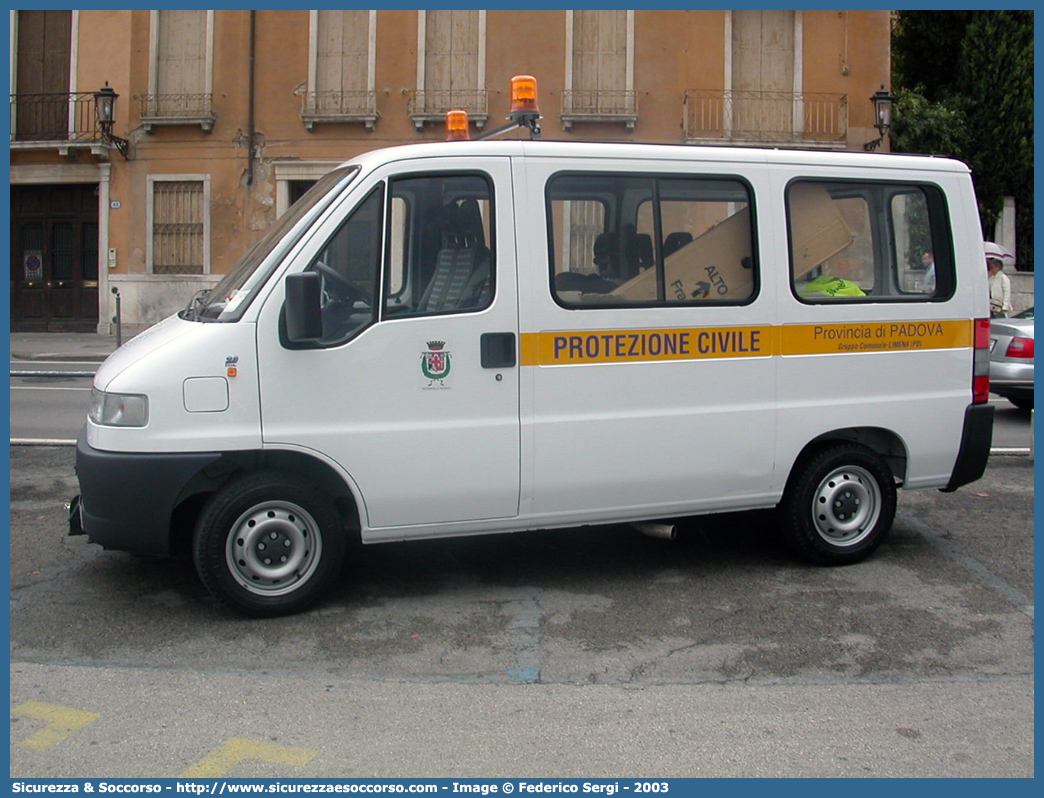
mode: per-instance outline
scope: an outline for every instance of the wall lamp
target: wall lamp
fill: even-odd
[[[878,138],[864,144],[864,151],[875,151],[881,143],[891,127],[894,98],[883,86],[871,96],[870,100],[874,106],[875,126],[880,134]]]
[[[115,101],[119,95],[112,89],[106,80],[105,86],[98,91],[94,92],[95,106],[98,124],[101,132],[102,141],[114,145],[124,158],[129,160],[128,153],[129,142],[125,139],[119,137],[112,134],[115,115]]]

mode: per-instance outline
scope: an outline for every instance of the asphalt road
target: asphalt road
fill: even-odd
[[[951,495],[930,491],[902,494],[893,536],[871,560],[833,570],[803,566],[775,544],[770,512],[691,520],[674,544],[616,526],[353,548],[341,587],[314,610],[291,618],[248,621],[228,613],[206,594],[187,561],[139,559],[66,536],[62,502],[75,491],[71,447],[11,447],[11,775],[15,777],[169,777],[190,774],[281,778],[331,776],[567,777],[815,776],[1020,777],[1033,776],[1033,464],[1028,456],[993,457],[984,479]]]
[[[75,440],[84,422],[89,405],[92,380],[90,376],[73,376],[94,372],[98,364],[36,361],[12,361],[10,384],[10,436],[12,440],[61,441]]]

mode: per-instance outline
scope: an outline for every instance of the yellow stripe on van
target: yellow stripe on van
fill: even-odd
[[[781,338],[781,355],[791,355],[875,352],[916,351],[971,347],[974,339],[972,320],[950,320],[946,321],[900,321],[784,326]]]
[[[776,352],[775,329],[770,326],[751,327],[687,328],[526,333],[521,336],[520,361],[523,366],[536,366],[687,360],[697,359],[770,356]]]
[[[523,333],[520,338],[520,365],[541,366],[670,361],[769,356],[914,351],[972,347],[974,337],[973,321],[968,320],[841,323],[837,324],[695,328],[681,328]]]

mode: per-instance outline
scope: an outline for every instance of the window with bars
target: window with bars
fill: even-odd
[[[205,180],[167,180],[152,181],[151,226],[151,270],[153,274],[172,275],[203,274],[207,272],[206,232],[207,222]]]

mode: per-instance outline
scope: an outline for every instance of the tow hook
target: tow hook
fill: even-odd
[[[84,535],[85,531],[82,526],[81,509],[81,495],[76,495],[69,501],[65,503],[65,508],[68,515],[69,530],[67,535],[71,536]]]

